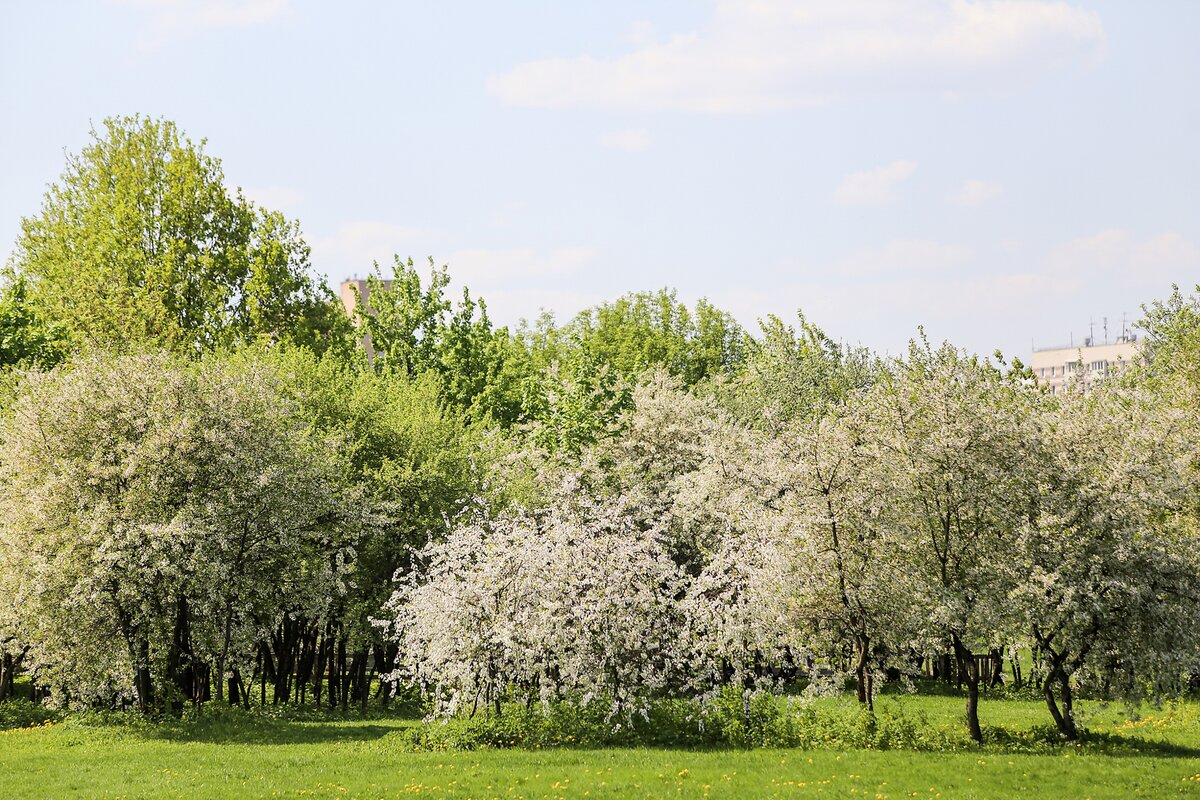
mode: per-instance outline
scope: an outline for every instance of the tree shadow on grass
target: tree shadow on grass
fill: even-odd
[[[127,712],[94,712],[76,717],[77,724],[99,731],[104,730],[134,738],[157,741],[273,745],[320,744],[342,742],[370,742],[418,724],[418,719],[404,710],[363,714],[332,712],[310,709],[269,708],[247,711],[235,708],[208,708],[196,713],[193,709],[180,717],[171,716],[145,717]]]
[[[220,744],[274,745],[322,744],[374,741],[402,728],[398,726],[365,721],[354,723],[269,721],[256,724],[196,724],[177,726],[163,726],[147,729],[141,734],[144,738],[177,742],[198,742]]]
[[[1051,755],[1072,752],[1082,755],[1100,755],[1119,758],[1130,758],[1143,757],[1177,759],[1200,759],[1200,748],[1164,740],[1111,732],[1084,731],[1076,744],[1065,741],[1053,726],[1040,726],[1028,731],[1013,732],[999,727],[985,729],[985,744],[999,751],[1012,754]]]

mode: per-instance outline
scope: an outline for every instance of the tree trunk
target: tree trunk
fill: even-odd
[[[991,661],[991,673],[989,677],[988,685],[991,689],[1003,683],[1003,649],[996,648],[990,651]]]
[[[977,742],[982,742],[982,733],[978,715],[979,687],[979,672],[978,665],[973,655],[963,644],[959,637],[956,633],[952,639],[958,666],[959,680],[967,684],[967,704],[966,708],[967,722],[970,737]]]
[[[0,658],[0,702],[6,699],[13,695],[15,666],[14,661],[10,653],[4,652]]]
[[[1078,739],[1078,728],[1074,719],[1073,710],[1073,695],[1068,676],[1058,664],[1048,673],[1043,684],[1043,690],[1048,709],[1060,733],[1069,741],[1074,741]],[[1060,710],[1054,691],[1055,684],[1058,685],[1062,700],[1062,709]]]
[[[174,695],[171,699],[171,709],[176,713],[181,713],[184,700],[198,701],[195,671],[190,646],[190,618],[186,596],[180,596],[177,600],[171,647],[167,655],[167,678],[172,682]]]
[[[137,696],[138,710],[144,714],[150,714],[154,707],[154,702],[152,678],[150,667],[149,645],[147,640],[143,639],[138,644],[138,660],[135,677],[135,689]]]
[[[870,674],[868,659],[870,648],[870,639],[864,635],[859,635],[854,638],[855,658],[855,669],[857,689],[857,699],[860,704],[867,706],[868,710],[873,712],[873,678]]]

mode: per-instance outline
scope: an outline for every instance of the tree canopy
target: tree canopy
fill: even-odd
[[[273,211],[259,208],[226,185],[220,160],[205,154],[204,141],[193,142],[170,121],[135,116],[107,119],[80,153],[69,155],[64,173],[47,190],[39,213],[24,219],[11,266],[13,277],[24,282],[30,306],[44,319],[57,322],[75,347],[124,348],[144,342],[192,356],[263,335],[320,349],[343,345],[349,329],[330,289],[310,276],[309,250],[296,223]]]

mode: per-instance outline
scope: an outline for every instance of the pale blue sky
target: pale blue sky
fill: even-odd
[[[21,216],[37,212],[44,187],[86,141],[90,121],[135,112],[172,118],[223,161],[228,182],[301,221],[318,270],[335,282],[397,252],[421,260],[431,254],[488,299],[494,317],[508,323],[548,306],[563,316],[628,290],[674,286],[687,300],[704,295],[750,324],[768,312],[791,318],[798,307],[835,337],[896,352],[922,323],[932,335],[975,350],[1017,353],[1086,333],[1089,316],[1108,316],[1115,336],[1123,311],[1136,318],[1140,304],[1200,279],[1200,46],[1200,4],[1189,0],[1133,2],[886,2],[879,0],[717,2],[323,3],[300,0],[135,0],[79,2],[0,2],[0,257],[12,246]]]

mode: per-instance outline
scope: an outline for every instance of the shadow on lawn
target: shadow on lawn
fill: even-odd
[[[182,717],[170,716],[142,717],[131,713],[113,712],[92,712],[76,717],[76,721],[86,727],[149,740],[184,742],[275,745],[318,744],[342,742],[367,742],[377,740],[391,733],[419,724],[419,715],[401,708],[393,711],[362,714],[333,712],[311,709],[269,708],[265,711],[221,708],[203,710],[198,713],[189,709]]]
[[[399,729],[399,725],[380,724],[379,721],[307,722],[268,720],[253,724],[220,722],[209,724],[201,722],[183,725],[162,725],[145,730],[142,734],[145,738],[182,742],[198,742],[224,744],[276,745],[321,744],[344,742],[367,742],[377,740]]]
[[[1076,752],[1080,755],[1101,755],[1120,758],[1145,757],[1180,759],[1200,759],[1200,748],[1169,741],[1113,732],[1084,731],[1078,743],[1073,744],[1064,740],[1053,726],[1039,726],[1029,731],[1013,732],[1004,728],[985,728],[985,746],[996,751],[1012,754],[1052,754]]]

